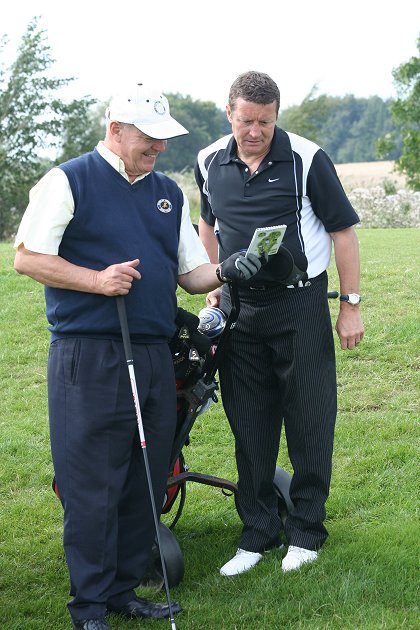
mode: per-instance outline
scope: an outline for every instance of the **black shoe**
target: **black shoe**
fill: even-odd
[[[113,607],[112,605],[108,605],[108,610],[114,612],[121,614],[130,618],[146,618],[161,619],[170,617],[169,608],[168,604],[155,603],[148,600],[147,599],[135,598],[122,607]],[[179,613],[183,610],[178,602],[172,602],[171,606],[173,615]]]
[[[106,622],[103,618],[96,618],[94,619],[76,620],[72,619],[73,626],[73,630],[111,630],[111,627]]]

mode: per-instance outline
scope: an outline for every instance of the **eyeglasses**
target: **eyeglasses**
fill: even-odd
[[[136,128],[139,136],[140,137],[146,142],[150,144],[153,144],[157,142],[161,142],[163,141],[166,145],[167,141],[166,139],[159,139],[151,137],[145,134]]]
[[[151,145],[157,142],[162,142],[167,143],[167,139],[160,139],[154,138],[145,134],[137,128],[134,124],[117,121],[121,128],[128,127],[133,128],[135,131],[136,135],[146,142]]]

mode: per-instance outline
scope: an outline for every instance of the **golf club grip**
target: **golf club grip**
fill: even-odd
[[[116,297],[116,299],[118,312],[121,331],[122,335],[125,354],[127,362],[132,362],[133,360],[132,350],[128,325],[125,303],[124,296],[120,295]]]

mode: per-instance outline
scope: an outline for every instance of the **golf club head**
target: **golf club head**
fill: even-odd
[[[225,313],[217,307],[205,307],[198,314],[199,321],[198,330],[199,330],[211,339],[215,339],[219,337],[225,328],[227,318]]]

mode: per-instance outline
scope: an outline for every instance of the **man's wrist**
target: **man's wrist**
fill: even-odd
[[[361,300],[361,296],[359,294],[355,293],[351,293],[347,294],[340,294],[339,298],[341,303],[347,303],[350,305],[355,306],[359,305]]]
[[[222,276],[222,272],[221,265],[218,265],[216,268],[216,274],[217,278],[220,283],[224,283],[228,280]]]

